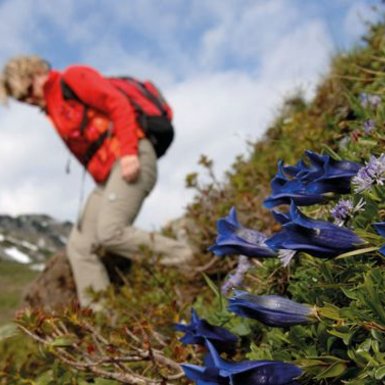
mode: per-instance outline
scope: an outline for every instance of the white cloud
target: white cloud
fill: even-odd
[[[110,36],[102,38],[94,49],[83,53],[81,61],[94,66],[104,73],[111,75],[128,75],[133,74],[140,79],[155,79],[155,83],[164,86],[175,82],[175,75],[165,66],[158,66],[149,59],[144,52],[142,55],[130,55],[120,43]],[[111,57],[117,58],[111,61]]]
[[[293,6],[292,1],[282,0],[277,0],[273,2],[254,2],[242,7],[234,7],[231,12],[222,14],[221,19],[217,21],[216,25],[205,33],[202,40],[202,64],[210,68],[221,63],[221,61],[228,59],[237,60],[248,58],[255,62],[267,51],[268,52],[281,37],[297,22],[300,17],[299,10]]]
[[[314,82],[315,77],[319,77],[328,67],[331,57],[333,44],[324,22],[320,20],[311,20],[293,29],[290,33],[286,34],[279,39],[271,50],[264,55],[261,65],[261,75],[267,80],[272,80],[276,82],[289,80],[305,85],[310,82]]]

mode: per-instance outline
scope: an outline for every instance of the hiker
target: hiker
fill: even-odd
[[[9,97],[24,103],[38,107],[50,118],[57,132],[72,153],[94,179],[96,185],[87,200],[82,213],[73,227],[67,245],[67,253],[72,269],[81,306],[93,306],[87,287],[97,291],[107,289],[109,278],[101,258],[116,255],[131,258],[137,257],[143,244],[162,257],[159,262],[166,265],[181,265],[192,259],[192,250],[185,242],[141,230],[132,226],[145,199],[154,187],[157,177],[157,157],[163,154],[172,140],[171,109],[151,83],[138,83],[134,78],[107,78],[89,66],[73,65],[61,72],[53,69],[47,61],[36,55],[12,57],[5,65],[0,83],[0,91],[4,104]],[[167,133],[165,139],[155,137],[158,131]]]

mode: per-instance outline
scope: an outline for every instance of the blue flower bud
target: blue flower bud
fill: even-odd
[[[311,321],[311,317],[315,311],[308,305],[300,304],[289,299],[274,295],[265,295],[259,296],[250,294],[244,291],[237,291],[234,297],[229,299],[229,303],[228,310],[235,313],[240,316],[255,319],[267,325],[272,326],[284,327],[299,324],[307,323]]]
[[[275,250],[285,249],[306,252],[316,257],[334,257],[338,255],[355,249],[365,242],[351,230],[345,227],[335,225],[327,221],[318,220],[314,220],[305,216],[296,206],[294,202],[291,202],[290,211],[287,215],[277,212],[273,212],[275,219],[282,224],[281,230],[266,240],[266,244],[270,247]]]

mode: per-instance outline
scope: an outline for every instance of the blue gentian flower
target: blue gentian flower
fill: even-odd
[[[186,334],[179,340],[185,344],[193,344],[204,345],[207,338],[216,348],[219,352],[234,352],[238,338],[233,334],[227,330],[221,327],[212,325],[204,319],[200,319],[193,307],[191,310],[191,319],[190,324],[184,324],[180,323],[175,325],[175,330],[183,332]]]
[[[376,222],[378,223],[373,223],[373,226],[377,232],[377,233],[383,237],[385,237],[385,222]],[[385,245],[383,245],[379,250],[380,253],[385,256]]]
[[[254,230],[246,228],[240,225],[238,221],[235,208],[233,207],[227,217],[222,218],[217,221],[217,227],[218,235],[216,239],[216,243],[207,249],[218,256],[222,256],[236,254],[241,254],[250,257],[273,257],[278,254],[271,249],[263,242],[267,239],[266,235]]]
[[[306,206],[324,202],[326,198],[321,194],[328,193],[327,189],[322,189],[323,185],[311,184],[305,184],[299,180],[295,179],[285,179],[280,175],[278,174],[272,179],[271,184],[272,193],[263,203],[264,207],[271,208],[284,204],[289,204],[290,200],[294,200],[298,205]]]
[[[226,361],[220,357],[214,346],[207,340],[207,345],[209,352],[209,357],[205,359],[205,366],[200,366],[188,364],[181,364],[182,368],[188,378],[194,381],[199,385],[278,385],[295,384],[294,380],[302,374],[302,370],[294,364],[277,361],[252,361],[232,362]]]
[[[345,160],[338,161],[331,158],[327,155],[320,155],[310,151],[306,151],[305,153],[309,161],[308,165],[301,161],[294,166],[284,166],[282,161],[278,161],[278,172],[271,182],[272,195],[264,201],[264,207],[271,208],[281,204],[290,204],[290,201],[294,201],[298,206],[305,206],[323,202],[326,200],[326,194],[333,193],[344,194],[350,192],[350,182],[352,177],[356,175],[361,166],[357,163]]]
[[[327,221],[316,220],[306,217],[297,207],[293,201],[290,206],[290,211],[286,214],[273,211],[273,215],[278,222],[282,224],[281,230],[269,238],[265,241],[268,246],[275,250],[284,249],[306,252],[316,257],[334,257],[338,255],[355,249],[365,242],[351,230],[345,227],[335,225]]]
[[[309,166],[304,166],[296,176],[300,181],[309,183],[312,182],[329,181],[342,178],[342,180],[349,179],[355,175],[356,175],[361,166],[359,163],[346,160],[336,160],[327,155],[321,155],[308,150],[304,152],[309,161]]]
[[[255,319],[267,325],[271,326],[284,327],[299,324],[307,323],[311,320],[311,316],[313,313],[313,309],[307,305],[297,303],[289,299],[276,295],[265,295],[259,296],[250,294],[244,291],[235,291],[235,296],[229,299],[229,303],[228,310],[240,316]]]
[[[349,180],[356,175],[361,166],[361,164],[354,162],[346,160],[340,160],[340,161],[332,159],[328,155],[323,167],[324,174],[319,177],[313,180],[318,182],[323,181],[340,181],[344,182]],[[336,192],[342,192],[337,189]],[[341,189],[345,190],[345,186]],[[308,154],[311,152],[307,152]]]

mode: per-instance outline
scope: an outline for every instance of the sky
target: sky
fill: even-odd
[[[249,153],[247,142],[260,139],[285,99],[299,88],[310,101],[317,85],[327,73],[332,55],[346,51],[359,44],[367,22],[378,18],[378,14],[372,7],[380,2],[375,0],[81,0],[0,0],[1,25],[0,64],[1,68],[11,56],[23,54],[36,54],[47,59],[55,69],[62,70],[73,63],[90,65],[106,75],[130,75],[142,79],[151,79],[160,87],[174,109],[176,137],[167,155],[158,161],[159,178],[157,185],[146,201],[136,222],[137,226],[150,230],[158,229],[171,220],[182,216],[195,192],[184,187],[187,173],[203,171],[197,162],[202,154],[213,160],[215,173],[220,180],[238,155]],[[12,101],[8,107],[0,107],[0,214],[14,215],[36,213],[47,214],[59,220],[75,221],[84,198],[94,186],[90,176],[82,183],[82,169],[69,154],[44,115],[35,108]],[[69,161],[71,172],[64,172]]]

